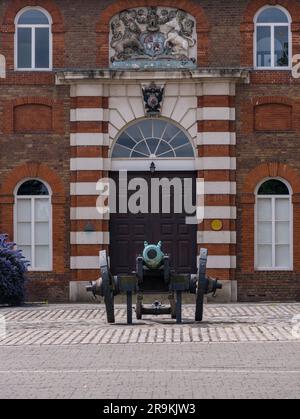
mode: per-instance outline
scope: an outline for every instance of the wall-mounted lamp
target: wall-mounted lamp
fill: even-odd
[[[154,174],[156,170],[156,167],[153,161],[150,166],[150,170],[151,174]]]

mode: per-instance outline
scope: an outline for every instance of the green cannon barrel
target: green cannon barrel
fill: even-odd
[[[164,256],[165,256],[161,249],[162,243],[160,242],[156,245],[149,245],[147,241],[144,244],[145,247],[143,252],[143,256],[144,264],[150,269],[158,269],[163,264]]]

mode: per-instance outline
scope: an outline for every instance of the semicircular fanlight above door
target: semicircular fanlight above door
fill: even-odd
[[[164,158],[195,158],[193,147],[186,133],[176,125],[168,121],[153,119],[148,119],[139,121],[123,130],[119,136],[114,146],[112,153],[112,158],[122,158],[126,159],[131,158],[151,159]]]

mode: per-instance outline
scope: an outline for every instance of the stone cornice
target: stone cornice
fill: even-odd
[[[201,69],[189,70],[145,71],[119,71],[107,69],[103,70],[66,70],[56,72],[56,85],[71,84],[81,82],[99,82],[99,81],[111,83],[117,81],[127,81],[156,80],[169,80],[202,82],[210,80],[220,81],[218,82],[226,81],[250,83],[250,69],[236,68],[205,68]]]

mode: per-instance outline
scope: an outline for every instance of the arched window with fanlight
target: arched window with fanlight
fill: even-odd
[[[267,6],[258,12],[255,18],[255,30],[256,34],[255,39],[255,66],[259,69],[286,69],[291,67],[292,55],[292,44],[291,21],[291,17],[287,10],[280,6]]]
[[[43,9],[36,7],[32,8],[27,8],[18,13],[15,22],[16,26],[15,39],[15,66],[17,70],[37,70],[41,71],[46,70],[51,70],[52,66],[52,34],[51,30],[52,20],[50,15]]]
[[[292,214],[291,187],[281,179],[270,179],[265,181],[258,187],[256,197],[256,252],[256,269],[261,270],[292,270],[293,264],[293,259]]]
[[[50,190],[48,186],[39,180],[32,179],[23,182],[16,190],[15,207],[15,241],[18,247],[22,250],[25,257],[30,263],[30,269],[40,271],[52,271],[52,214]]]
[[[118,158],[155,159],[186,158],[194,158],[194,152],[193,147],[186,133],[179,127],[173,123],[165,120],[153,119],[147,119],[136,122],[128,127],[119,135],[112,152],[112,158]]]

